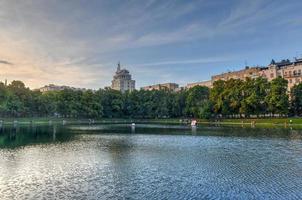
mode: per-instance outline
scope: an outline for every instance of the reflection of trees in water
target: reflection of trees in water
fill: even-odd
[[[132,141],[132,137],[130,135],[126,136],[119,136],[108,139],[105,143],[105,147],[108,151],[110,158],[111,165],[110,166],[110,171],[111,173],[109,178],[112,178],[112,184],[114,193],[121,193],[121,188],[127,188],[127,184],[132,181],[130,179],[135,179],[136,175],[136,166],[135,168],[136,161],[133,153],[136,147]],[[132,191],[122,191],[124,196],[129,196],[126,194]]]
[[[111,138],[106,142],[105,146],[110,154],[113,156],[115,155],[126,154],[127,154],[132,151],[134,147],[131,140],[131,136],[127,135],[129,136],[125,135],[127,136],[117,136],[117,138]]]
[[[32,124],[27,126],[17,125],[6,126],[0,127],[1,132],[0,137],[0,147],[4,148],[24,146],[27,145],[32,144],[49,143],[59,141],[57,142],[62,142],[71,140],[73,138],[73,134],[63,128],[55,126],[57,125],[51,126],[44,126],[32,125]]]
[[[220,127],[202,127],[198,129],[197,134],[200,135],[205,135],[212,136],[210,135],[217,136],[222,136],[229,137],[227,136],[246,137],[264,137],[277,138],[300,139],[302,138],[298,135],[302,136],[302,130],[295,130],[288,128],[260,128],[254,127],[256,128],[251,128],[243,127],[245,128],[239,127],[234,127],[222,126]]]
[[[123,134],[130,134],[128,133],[137,134],[141,134],[164,135],[189,135],[222,136],[226,137],[230,136],[230,137],[234,136],[239,137],[265,137],[288,138],[293,138],[293,134],[296,135],[294,138],[298,139],[300,134],[302,136],[302,129],[283,128],[276,127],[276,128],[249,127],[233,126],[225,126],[221,125],[217,126],[213,125],[214,126],[209,126],[199,125],[198,127],[182,126],[167,126],[159,125],[157,128],[156,125],[149,126],[149,125],[145,126],[139,123],[136,127],[122,126],[110,126],[109,128],[104,126],[102,129],[95,130],[93,131],[98,133]],[[92,133],[92,131],[88,131]]]
[[[294,139],[292,140],[299,139],[301,140],[302,138],[302,131],[300,130],[294,130],[292,129],[290,130],[289,139]]]
[[[53,135],[53,141],[57,140],[56,139],[57,126],[56,128],[56,126],[53,126],[52,137]]]
[[[208,126],[200,125],[196,127],[175,125],[171,126],[167,125],[160,125],[138,124],[135,126],[124,125],[118,124],[120,125],[104,125],[101,127],[97,127],[92,130],[87,129],[77,130],[79,133],[102,134],[100,133],[109,134],[123,134],[128,135],[129,133],[136,134],[141,134],[164,135],[194,135],[215,136],[234,137],[232,136],[241,137],[269,137],[299,139],[299,135],[302,135],[302,129],[293,129],[292,127],[282,128],[278,127],[274,128],[252,127],[233,126],[218,125]]]
[[[130,187],[127,187],[129,183],[133,183],[133,180],[139,181],[142,175],[141,168],[143,170],[142,159],[136,159],[136,154],[139,150],[134,140],[133,134],[123,135],[114,135],[108,139],[106,138],[101,140],[105,140],[104,145],[110,156],[110,172],[108,176],[113,186],[113,193],[123,195],[124,197],[131,196]],[[200,126],[195,129],[178,129],[148,128],[142,128],[137,126],[135,131],[138,134],[185,134],[212,136],[233,137],[251,137],[260,138],[264,137],[275,138],[301,139],[302,135],[302,130],[296,130],[277,128],[274,129],[270,128],[261,128],[223,127],[224,126],[216,127],[210,127]],[[216,162],[222,162],[225,166],[234,165],[225,171],[234,177],[238,175],[238,171],[248,171],[247,176],[253,176],[254,174],[261,165],[261,158],[258,165],[253,164],[254,158],[247,162],[245,153],[244,155],[239,154],[245,151],[244,146],[241,150],[232,154],[224,153],[224,149],[219,150],[223,153],[210,157],[204,157],[217,166]],[[282,166],[273,168],[275,172],[282,169]],[[264,171],[260,172],[265,175],[270,172]],[[129,128],[125,127],[125,129],[130,133]],[[249,152],[252,157],[253,151]],[[251,162],[250,166],[245,164]],[[295,145],[294,141],[291,145]],[[124,191],[120,191],[122,187]],[[196,159],[200,158],[198,155]],[[291,162],[295,164],[295,161]],[[295,146],[299,147],[299,145]],[[265,153],[265,151],[261,153]]]

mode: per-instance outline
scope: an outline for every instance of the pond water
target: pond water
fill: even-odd
[[[199,127],[195,130],[185,126],[171,125],[139,124],[134,127],[121,124],[108,124],[106,125],[88,125],[0,127],[0,199],[302,199],[302,131],[287,129],[271,129],[228,127]]]

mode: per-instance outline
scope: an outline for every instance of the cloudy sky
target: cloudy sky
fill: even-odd
[[[154,0],[58,0],[0,0],[0,81],[23,80],[28,87],[35,88],[51,83],[91,88],[95,89],[109,85],[118,61],[131,72],[139,87],[150,84],[165,82],[176,82],[182,85],[188,82],[207,80],[214,74],[239,69],[245,65],[267,65],[273,57],[276,60],[298,56],[302,55],[302,0],[296,0],[199,0],[186,1]]]

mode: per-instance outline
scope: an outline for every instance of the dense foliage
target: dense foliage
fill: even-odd
[[[270,82],[263,78],[249,79],[245,81],[232,79],[227,81],[216,81],[213,85],[212,89],[205,87],[197,86],[190,89],[177,92],[167,91],[169,90],[151,91],[137,90],[132,92],[122,93],[108,88],[95,91],[90,90],[84,91],[75,91],[66,89],[61,91],[52,91],[44,93],[27,88],[21,81],[14,81],[8,85],[0,84],[0,115],[3,117],[42,117],[51,116],[81,118],[164,118],[190,117],[201,118],[232,117],[236,118],[256,116],[261,117],[272,116],[302,115],[302,84],[294,86],[290,94],[287,91],[287,81],[281,78],[277,78]]]
[[[264,78],[259,77],[255,79],[246,79],[246,81],[231,79],[227,81],[219,81],[215,82],[211,91],[210,95],[210,99],[213,104],[213,112],[216,116],[229,117],[250,117],[251,115],[259,117],[272,116],[276,115],[280,116],[284,116],[289,114],[289,98],[287,92],[287,81],[284,79],[279,77],[269,82]]]

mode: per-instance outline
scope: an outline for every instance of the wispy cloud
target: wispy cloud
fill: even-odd
[[[180,60],[173,60],[158,62],[147,63],[137,64],[131,65],[134,66],[152,66],[173,65],[193,64],[200,64],[213,63],[224,62],[231,61],[233,58],[231,56],[225,57],[215,57],[209,58],[211,57],[205,58],[196,59]]]
[[[1,77],[24,80],[29,87],[37,87],[48,83],[69,84],[74,86],[96,88],[108,85],[115,68],[115,63],[121,59],[126,63],[133,63],[130,67],[136,79],[145,83],[168,79],[178,78],[182,76],[181,67],[193,71],[197,65],[211,69],[209,66],[219,62],[230,62],[235,63],[245,53],[256,55],[260,48],[267,48],[274,44],[281,44],[280,40],[274,41],[271,36],[276,35],[280,38],[292,31],[301,32],[299,9],[301,1],[293,1],[289,3],[281,1],[266,1],[262,0],[248,1],[235,0],[230,2],[201,0],[184,2],[171,0],[163,1],[151,0],[142,2],[138,0],[128,1],[94,1],[84,2],[79,0],[69,1],[55,1],[39,0],[23,1],[1,0],[0,5],[0,29],[0,51]],[[297,42],[288,42],[283,45],[295,45]],[[195,75],[201,79],[205,79],[204,74]],[[145,76],[145,72],[156,74],[153,76]],[[251,45],[254,40],[259,42]]]

